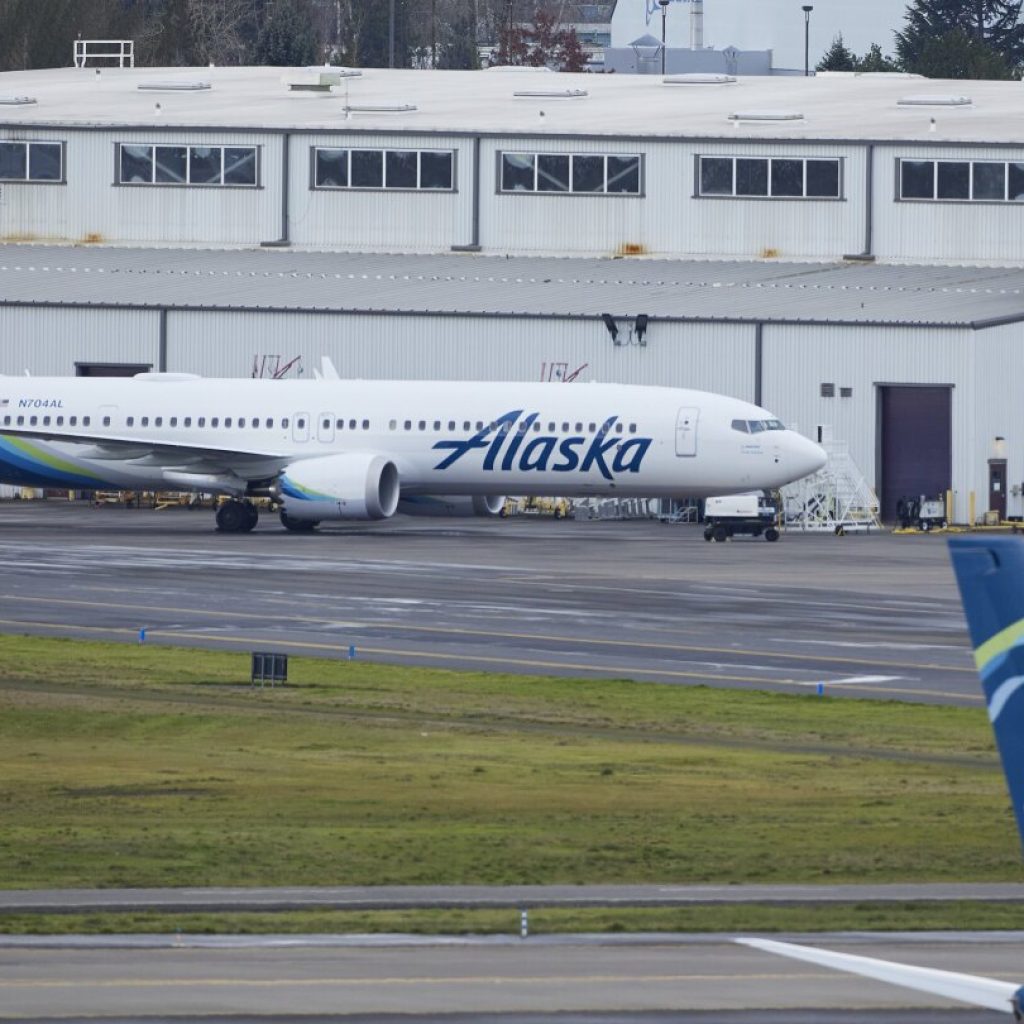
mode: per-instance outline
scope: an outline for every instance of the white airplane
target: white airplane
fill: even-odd
[[[1024,541],[1015,536],[952,537],[948,545],[975,654],[975,658],[1022,845],[1024,841]],[[735,941],[773,953],[841,970],[1013,1015],[1018,1020],[1024,1020],[1024,982],[1009,982],[990,978],[915,966],[766,939],[742,938]]]
[[[185,490],[230,496],[217,510],[217,528],[228,533],[252,530],[259,514],[247,497],[270,496],[280,505],[282,523],[290,530],[308,531],[324,520],[383,519],[397,512],[495,515],[507,495],[686,497],[774,488],[814,472],[826,463],[823,451],[761,408],[729,397],[692,390],[609,384],[434,382],[340,380],[328,360],[313,380],[207,379],[184,373],[144,373],[131,378],[0,377],[0,481],[18,485],[78,489]]]

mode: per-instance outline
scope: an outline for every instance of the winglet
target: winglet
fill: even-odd
[[[1014,1015],[1019,1021],[1023,989],[1012,983],[984,977],[930,968],[920,967],[789,943],[755,938],[736,938],[737,943],[796,959],[870,978],[903,987]]]
[[[1005,775],[1022,843],[1024,839],[1024,542],[1014,536],[950,538],[949,547],[974,650],[974,654]]]
[[[324,380],[339,380],[340,376],[331,359],[326,356],[321,356],[321,373]]]

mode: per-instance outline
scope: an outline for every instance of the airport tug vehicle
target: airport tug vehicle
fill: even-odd
[[[707,498],[705,502],[704,520],[705,526],[703,537],[707,541],[723,542],[736,535],[762,536],[771,543],[779,539],[779,507],[778,496],[770,492],[762,491],[750,493]]]

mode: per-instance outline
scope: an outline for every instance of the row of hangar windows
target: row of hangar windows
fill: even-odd
[[[843,158],[788,157],[696,156],[695,161],[695,196],[713,198],[843,199]],[[310,187],[317,190],[388,190],[436,192],[456,190],[456,154],[452,150],[315,147],[310,148]],[[565,153],[506,151],[498,154],[498,192],[638,196],[644,193],[644,157],[636,154]],[[133,186],[258,187],[260,183],[260,147],[119,143],[116,147],[116,184]],[[910,201],[1024,202],[1024,161],[898,159],[896,199]],[[64,184],[67,143],[43,141],[0,141],[0,182]]]
[[[275,429],[275,418],[246,417],[136,416],[125,416],[124,426],[128,428],[194,428]],[[75,415],[7,415],[3,417],[3,426],[79,427],[79,417]],[[391,419],[388,430],[443,432],[446,425],[449,432],[457,431],[458,421],[399,420]],[[351,418],[347,420],[329,415],[320,419],[318,428],[323,431],[339,430],[366,431],[371,429],[371,420]],[[591,423],[575,422],[575,433],[604,434],[610,432],[636,434],[637,424],[616,422],[613,427]],[[464,431],[489,429],[494,431],[499,424],[465,420],[461,423]],[[307,417],[298,413],[294,419],[294,428],[301,431],[307,429]],[[758,424],[758,429],[785,429],[777,420]],[[526,433],[532,426],[524,421],[514,428],[520,433]],[[111,416],[102,416],[101,425],[107,428],[115,425]],[[289,416],[279,419],[280,428],[288,429],[291,423]],[[91,427],[91,415],[81,416],[81,427]],[[510,433],[514,427],[506,421],[500,426],[501,433]],[[567,421],[561,423],[562,433],[568,433],[574,424]],[[557,432],[558,424],[552,421],[547,424],[550,433]],[[541,432],[542,423],[532,422],[533,432]],[[744,429],[735,425],[747,421],[734,421],[734,429]]]

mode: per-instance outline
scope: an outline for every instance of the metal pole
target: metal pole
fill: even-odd
[[[659,4],[661,8],[662,24],[661,41],[662,45],[661,50],[661,73],[664,77],[666,68],[666,22],[667,8],[669,0],[659,0]]]
[[[810,14],[813,9],[813,5],[803,5],[802,9],[805,15],[805,67],[804,71],[805,77],[809,76],[809,24]]]

